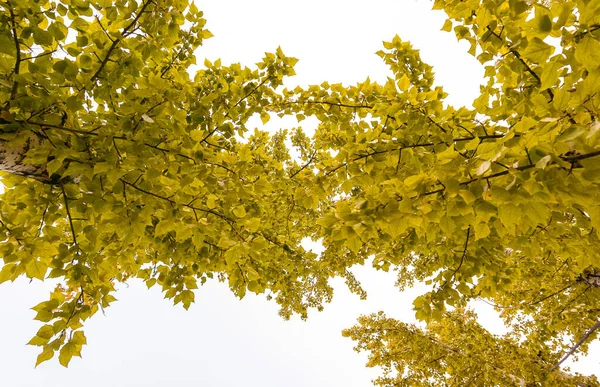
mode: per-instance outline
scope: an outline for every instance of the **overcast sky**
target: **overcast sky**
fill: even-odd
[[[116,295],[119,300],[106,310],[106,317],[99,313],[87,322],[85,329],[89,344],[83,350],[83,359],[73,358],[68,370],[61,367],[55,359],[33,369],[38,349],[24,345],[40,326],[29,308],[47,298],[51,284],[21,280],[0,285],[0,384],[9,387],[133,386],[280,387],[367,387],[378,371],[364,367],[366,357],[352,351],[353,342],[340,336],[340,331],[353,325],[360,314],[384,310],[388,315],[413,322],[412,300],[426,289],[418,288],[401,294],[394,286],[394,275],[379,272],[367,267],[353,270],[368,292],[368,301],[361,301],[346,290],[340,280],[333,301],[322,313],[313,312],[306,323],[296,319],[284,321],[277,314],[277,305],[251,294],[241,301],[234,297],[223,283],[209,283],[197,291],[195,303],[188,312],[164,299],[158,289],[148,291],[140,282],[132,282],[128,288],[121,284]],[[483,72],[477,61],[466,53],[467,47],[458,43],[452,34],[439,31],[445,18],[443,13],[430,10],[432,3],[426,0],[363,1],[343,0],[305,0],[301,2],[257,0],[197,0],[196,5],[205,11],[208,27],[215,35],[198,52],[199,60],[222,58],[223,63],[240,62],[249,66],[261,59],[265,51],[273,51],[280,45],[286,54],[301,59],[296,66],[297,76],[289,82],[290,86],[320,83],[324,81],[352,84],[368,78],[382,82],[390,74],[375,52],[380,49],[382,40],[390,40],[397,34],[421,50],[422,58],[434,67],[436,83],[444,87],[451,105],[469,105],[478,94]],[[599,370],[600,351],[596,342],[593,353],[575,366],[580,372],[589,373]],[[488,306],[481,305],[482,322],[493,332],[502,333],[502,325]],[[269,124],[276,125],[274,118]]]

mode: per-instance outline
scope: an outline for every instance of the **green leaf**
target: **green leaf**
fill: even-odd
[[[53,68],[56,72],[61,73],[61,74],[65,72],[69,65],[69,61],[65,60],[60,60],[62,61],[57,61],[53,66]]]
[[[175,227],[175,223],[171,220],[169,219],[165,219],[167,220],[161,220],[155,227],[155,235],[158,236],[162,236],[172,231],[174,231]]]
[[[54,22],[48,27],[48,31],[56,40],[61,41],[66,38],[66,32],[68,31],[67,29],[62,23],[58,22]]]
[[[550,18],[547,14],[541,14],[543,15],[536,16],[535,20],[536,22],[536,26],[539,31],[546,33],[550,32],[552,29],[552,22]]]
[[[8,34],[0,34],[0,53],[6,54],[12,57],[14,57],[16,53],[14,41],[10,38]]]
[[[53,37],[51,33],[39,28],[34,28],[33,32],[34,42],[36,44],[38,44],[44,46],[48,46],[52,44],[53,42]]]

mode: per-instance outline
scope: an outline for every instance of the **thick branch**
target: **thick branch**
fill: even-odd
[[[14,69],[13,74],[18,75],[20,71],[21,55],[20,46],[16,29],[16,18],[12,7],[9,0],[7,1],[12,27],[12,32],[16,53]],[[19,82],[15,80],[12,87],[10,99],[11,100],[15,99],[17,94]]]
[[[595,157],[600,155],[600,151],[595,151],[586,154],[582,154],[573,156],[559,156],[563,160],[569,162],[572,164],[580,160]],[[490,175],[484,176],[477,178],[473,178],[469,180],[461,182],[460,185],[468,185],[474,182],[481,180],[487,180],[509,174],[510,173],[509,169],[504,171],[498,172]],[[530,169],[535,167],[535,164],[530,164],[514,168],[514,170],[519,171]],[[446,188],[440,188],[440,189],[432,191],[427,192],[420,195],[421,196],[426,196],[434,194],[443,192]],[[552,161],[547,164],[548,165],[556,164],[557,163]]]
[[[550,372],[554,371],[559,368],[561,364],[565,362],[587,339],[597,330],[600,328],[600,320],[598,320],[580,339],[563,357],[559,362],[552,367],[549,371]]]

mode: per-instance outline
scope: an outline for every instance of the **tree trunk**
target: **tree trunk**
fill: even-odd
[[[44,140],[38,136],[30,136],[24,141],[12,141],[0,139],[0,171],[35,179],[44,183],[51,183],[51,179],[48,175],[45,165],[33,165],[24,163],[27,152],[42,144]]]

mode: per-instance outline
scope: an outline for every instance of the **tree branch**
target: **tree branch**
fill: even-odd
[[[560,158],[564,160],[573,164],[577,161],[598,156],[600,155],[600,151],[595,151],[586,154],[582,154],[573,156],[560,156]],[[460,185],[468,185],[474,182],[481,180],[488,180],[497,177],[503,176],[510,173],[509,169],[504,171],[498,172],[490,175],[473,178],[469,180],[461,182]],[[536,164],[530,164],[515,168],[513,170],[521,171],[533,168]],[[445,191],[444,188],[436,190],[427,192],[420,195],[421,196],[426,196]],[[556,162],[551,161],[546,165],[551,165],[556,164]]]
[[[373,156],[378,154],[382,154],[401,150],[411,148],[424,147],[429,146],[433,146],[441,144],[445,144],[443,142],[437,143],[432,143],[430,142],[426,143],[420,143],[384,150],[379,151],[375,151],[362,155],[360,155],[353,159],[347,162],[342,163],[324,174],[327,176],[353,162]]]
[[[587,339],[597,330],[600,328],[600,320],[598,320],[580,339],[563,357],[559,362],[552,367],[549,371],[550,372],[554,371],[559,368],[561,364],[565,362]]]
[[[375,107],[371,105],[354,105],[325,101],[289,101],[284,103],[280,104],[281,106],[294,105],[304,104],[309,105],[314,104],[334,106],[341,107],[359,109],[372,109]]]
[[[193,201],[187,204],[179,203],[171,198],[160,195],[144,189],[122,178],[118,179],[125,185],[146,194],[158,199],[168,202],[174,205],[178,205],[189,208],[195,211],[200,211],[205,213],[212,214],[216,216],[226,222],[237,235],[243,240],[243,237],[235,227],[234,225],[234,221],[225,215],[213,210],[199,207],[193,206]]]
[[[267,76],[266,78],[234,104],[231,108],[228,108],[228,110],[225,116],[227,119],[227,117],[231,118],[229,109],[233,109],[238,106],[246,99],[267,82],[269,78]],[[207,142],[208,138],[210,137],[217,131],[218,127],[216,127],[208,133],[205,137],[200,140],[200,142],[204,142],[209,145],[216,146]]]
[[[589,33],[593,32],[600,29],[600,24],[595,24],[591,26],[586,30],[581,32],[580,32],[574,35],[573,38],[576,42],[580,39],[585,35]]]
[[[74,245],[78,248],[79,248],[79,246],[77,240],[72,217],[70,211],[67,194],[66,194],[63,183],[61,181],[60,185],[62,192],[64,200],[65,207],[72,235]]]
[[[0,225],[2,226],[7,230],[8,234],[14,238],[19,246],[21,246],[21,240],[15,236],[12,229],[10,228],[0,219]]]
[[[302,166],[299,170],[290,175],[290,179],[293,178],[302,171],[310,165],[314,159],[317,153],[318,152],[314,151],[307,163]]]
[[[136,24],[146,9],[153,0],[147,0],[142,6],[140,10],[131,23],[124,28],[121,33],[121,37],[113,40],[111,45],[108,50],[103,60],[101,61],[100,66],[97,70],[92,76],[89,81],[92,85],[92,89],[95,80],[96,80],[108,62],[112,53],[116,48],[123,38],[127,37],[130,29]],[[78,91],[80,92],[85,89],[85,85]]]
[[[9,1],[7,1],[9,13],[10,13],[10,18],[12,26],[12,33],[16,51],[15,63],[14,67],[13,74],[17,75],[20,73],[21,55],[20,46],[16,29],[16,17],[13,9]],[[15,80],[12,87],[11,92],[10,100],[14,100],[17,94],[19,83]]]
[[[466,257],[470,235],[471,226],[469,226],[467,230],[467,232],[463,250],[461,258],[459,263],[452,273],[452,274],[449,279],[445,281],[443,285],[442,284],[441,289],[444,289],[450,281],[452,281],[462,266],[464,262],[465,257]]]
[[[570,288],[575,284],[573,283],[571,283],[561,289],[550,294],[541,298],[541,299],[535,301],[529,304],[531,306],[541,303],[546,300],[557,295]]]

